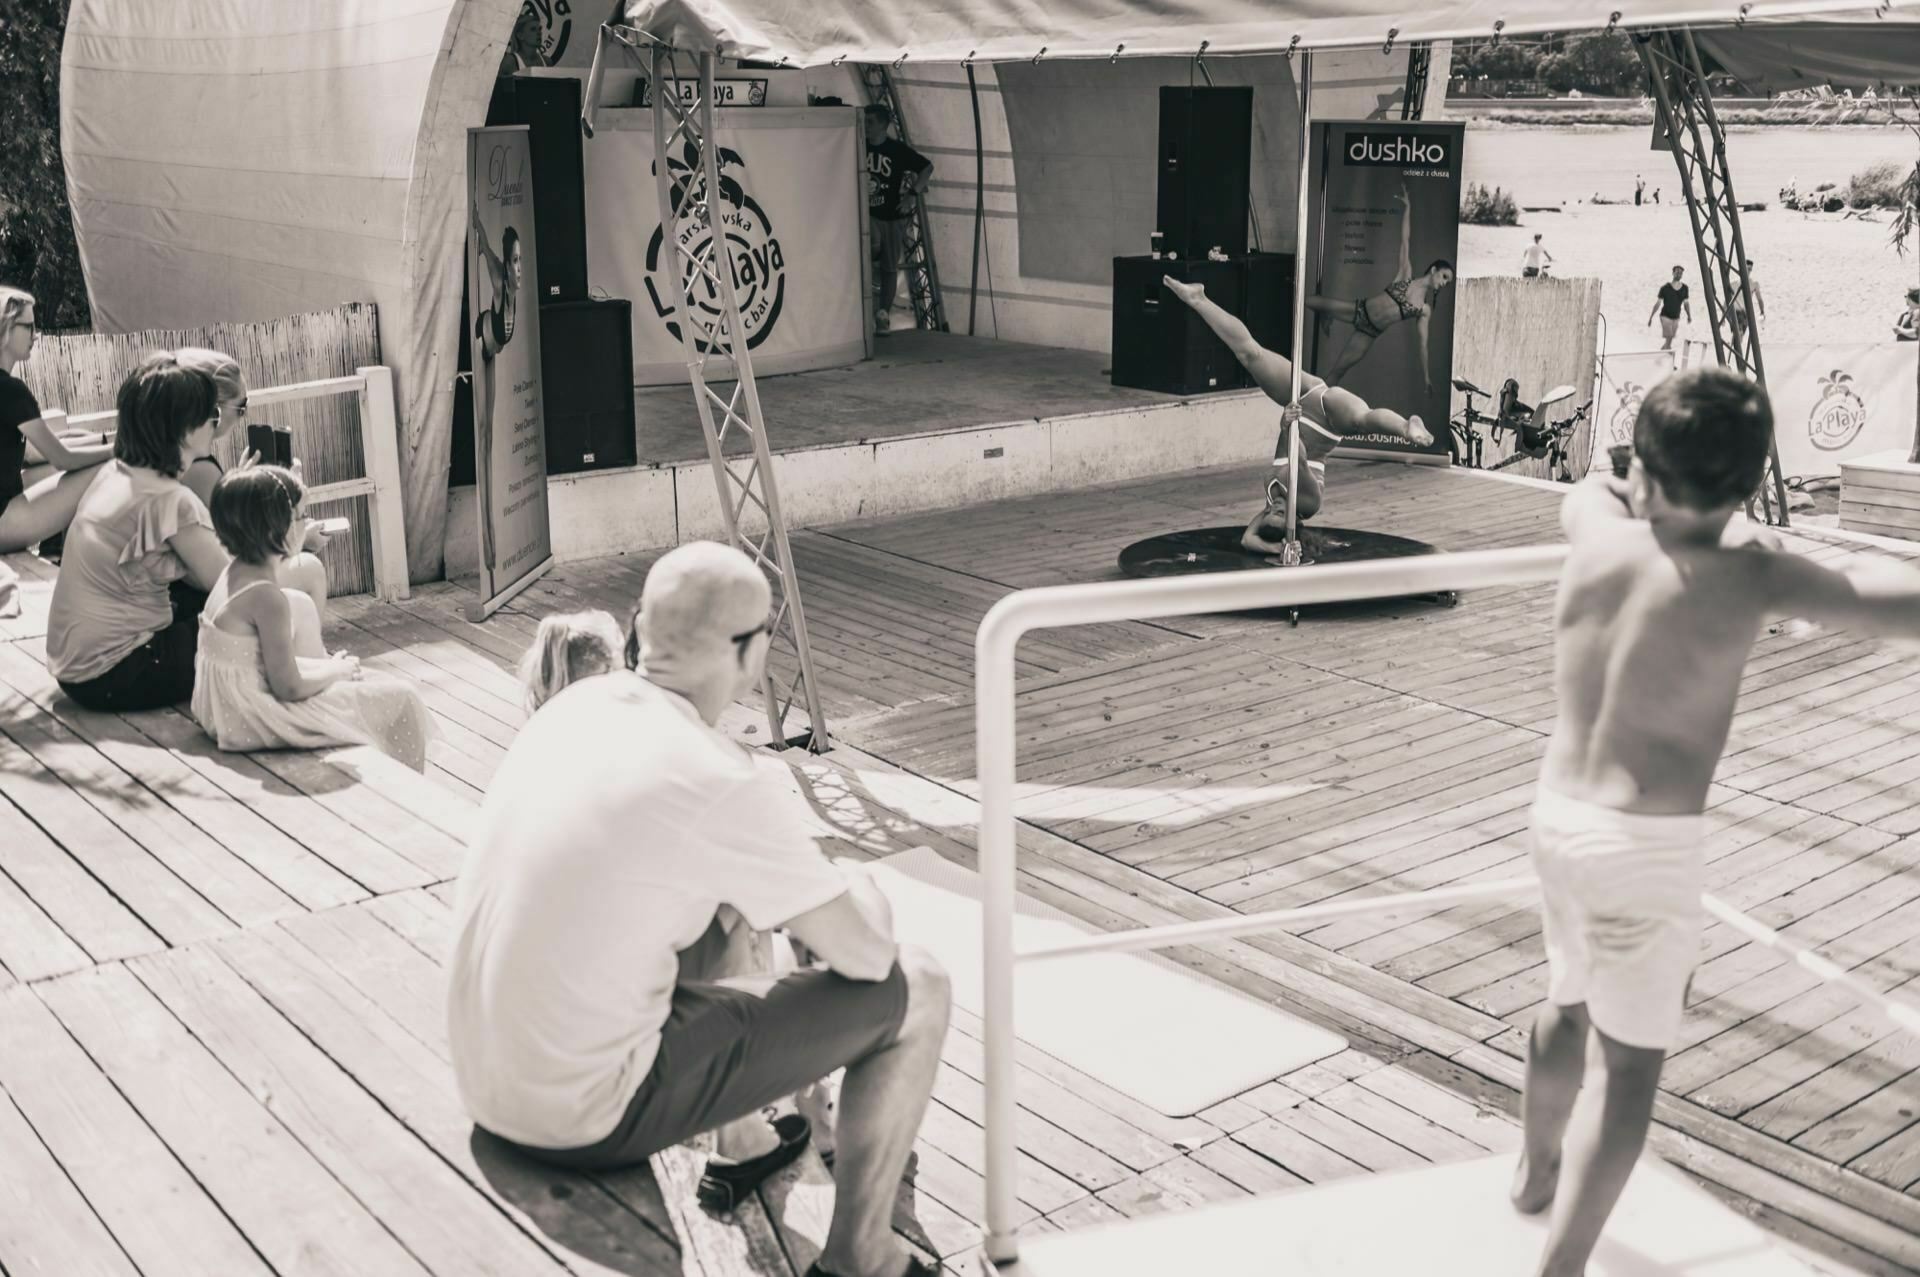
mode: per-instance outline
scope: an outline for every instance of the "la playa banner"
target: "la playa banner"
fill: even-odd
[[[1360,436],[1341,453],[1444,462],[1451,389],[1464,123],[1326,122],[1315,126],[1310,168],[1309,258],[1304,276],[1308,290],[1307,370],[1353,392],[1372,406],[1422,418],[1436,441],[1424,449],[1385,435]]]

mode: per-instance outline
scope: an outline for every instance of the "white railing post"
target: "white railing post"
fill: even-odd
[[[374,487],[368,498],[370,546],[373,558],[374,596],[384,601],[404,600],[410,596],[410,587],[398,445],[397,417],[391,369],[383,366],[366,366],[356,370],[363,383],[358,396],[366,475]]]
[[[1016,842],[1012,794],[1017,770],[1014,651],[1024,633],[1037,629],[1550,582],[1556,578],[1569,550],[1565,544],[1294,568],[1267,573],[1230,573],[1046,587],[1015,592],[1000,599],[984,616],[975,640],[976,768],[980,792],[979,863],[982,897],[986,1258],[997,1265],[1017,1260],[1016,1196],[1017,1112],[1013,926],[1016,901]],[[1515,890],[1512,883],[1471,888],[1473,896]],[[1225,929],[1241,929],[1233,919]]]
[[[981,806],[979,865],[982,890],[984,1035],[986,1255],[992,1263],[1008,1263],[1018,1257],[1015,1217],[1016,1163],[1016,1113],[1013,963],[1013,918],[1015,902],[1015,834],[1012,808],[1015,759],[1014,652],[1024,627],[1016,615],[1018,592],[998,602],[983,619],[976,636],[976,766]]]

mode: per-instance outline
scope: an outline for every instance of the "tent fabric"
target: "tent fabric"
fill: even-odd
[[[440,571],[465,222],[465,127],[480,121],[521,0],[307,0],[299,4],[260,4],[234,0],[74,0],[68,18],[61,67],[62,145],[77,238],[97,329],[107,332],[273,318],[351,301],[373,301],[379,310],[384,360],[396,373],[410,571],[416,580]]]
[[[1838,14],[1871,15],[1882,7],[1870,0],[1609,0],[1574,9],[1560,0],[1439,0],[1415,6],[1403,0],[1051,0],[1028,0],[626,0],[626,23],[678,49],[812,67],[838,61],[892,63],[903,55],[917,62],[1003,61],[1036,57],[1079,58],[1155,55],[1190,56],[1205,42],[1210,56],[1284,51],[1297,36],[1299,48],[1379,46],[1388,43],[1600,28],[1617,9],[1622,27],[1754,24]],[[1920,0],[1889,0],[1889,14],[1907,22],[1920,12]]]
[[[1862,90],[1920,82],[1920,25],[1911,14],[1895,22],[1868,17],[1855,21],[1832,21],[1788,27],[1757,26],[1696,32],[1695,39],[1705,64],[1728,72],[1754,92],[1771,93],[1819,87]]]

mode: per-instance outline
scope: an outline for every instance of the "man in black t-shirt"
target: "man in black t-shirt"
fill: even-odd
[[[1658,290],[1657,301],[1649,317],[1650,327],[1656,314],[1660,319],[1663,342],[1661,349],[1670,351],[1683,311],[1690,325],[1691,316],[1688,287],[1683,283],[1684,268],[1677,265],[1672,268],[1672,279]]]
[[[928,158],[887,133],[892,119],[886,107],[876,104],[864,108],[869,188],[869,211],[875,296],[875,323],[878,334],[888,333],[900,264],[905,252],[914,199],[927,187],[933,165]]]

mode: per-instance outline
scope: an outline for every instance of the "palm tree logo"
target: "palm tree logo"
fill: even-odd
[[[705,198],[703,163],[699,146],[690,138],[684,141],[679,156],[669,154],[667,158],[672,204],[676,216],[684,214],[692,204]],[[743,207],[745,200],[744,190],[740,183],[728,173],[730,169],[744,169],[745,161],[737,152],[725,147],[718,147],[715,157],[722,202],[738,211]]]
[[[1822,393],[1810,411],[1807,428],[1809,442],[1821,450],[1832,451],[1843,449],[1855,441],[1867,423],[1867,407],[1853,387],[1853,378],[1843,370],[1837,368],[1818,380]]]

